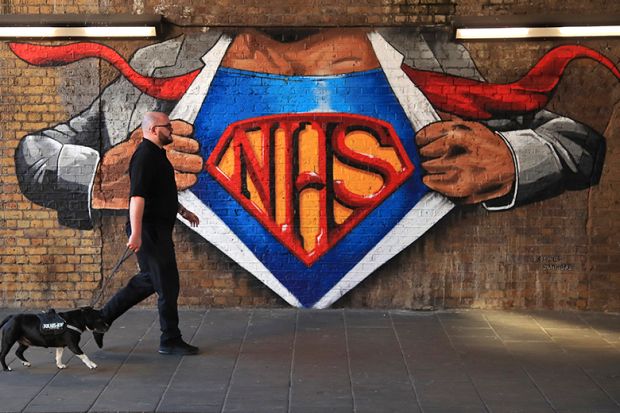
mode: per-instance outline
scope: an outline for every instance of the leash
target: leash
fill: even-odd
[[[91,307],[94,307],[98,303],[101,298],[109,280],[111,279],[121,266],[134,252],[127,246],[125,250],[108,276],[108,277],[104,278],[102,282],[101,288],[98,295],[93,299],[91,303]]]

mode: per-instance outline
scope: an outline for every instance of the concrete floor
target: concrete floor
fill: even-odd
[[[25,353],[32,363],[30,369],[21,365],[12,352],[8,358],[14,371],[0,374],[0,411],[51,412],[113,411],[204,412],[426,412],[584,412],[620,412],[620,315],[589,313],[466,311],[419,312],[339,310],[254,310],[220,309],[203,311],[184,311],[180,314],[185,339],[201,347],[201,355],[188,357],[162,356],[157,353],[159,330],[156,311],[132,310],[116,322],[105,338],[103,351],[97,348],[89,332],[82,336],[82,348],[99,367],[92,371],[66,350],[64,359],[69,368],[60,371],[54,366],[54,349],[32,348]],[[0,310],[1,317],[16,311]]]

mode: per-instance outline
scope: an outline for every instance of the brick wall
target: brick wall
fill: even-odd
[[[547,108],[591,127],[606,138],[607,150],[600,184],[501,212],[490,212],[478,205],[457,207],[419,239],[374,272],[333,305],[349,307],[422,308],[461,307],[494,308],[542,308],[620,311],[619,239],[617,182],[620,159],[617,142],[618,102],[620,95],[619,81],[600,65],[582,59],[568,66]],[[15,163],[16,149],[23,137],[68,121],[85,109],[118,77],[118,71],[106,63],[93,59],[61,67],[35,67],[17,58],[4,43],[0,47],[0,170],[0,306],[21,307],[68,307],[88,303],[125,248],[124,213],[119,210],[94,211],[93,229],[79,229],[59,224],[57,208],[41,206],[25,196],[18,182]],[[197,37],[202,31],[201,26],[394,26],[418,23],[440,27],[455,15],[537,14],[544,11],[574,13],[617,12],[608,2],[450,1],[435,0],[310,2],[220,1],[208,6],[192,1],[60,1],[11,0],[2,4],[2,13],[163,13],[174,25],[170,38],[183,33]],[[201,236],[181,224],[176,226],[174,236],[181,278],[182,297],[179,304],[186,306],[286,306],[286,301]],[[464,45],[482,76],[489,82],[512,82],[525,74],[545,52],[561,44],[580,44],[601,52],[617,64],[620,60],[620,42],[614,39],[580,41],[471,42]],[[103,41],[128,60],[139,49],[154,42],[146,41]],[[107,298],[136,271],[136,259],[128,260],[103,294]],[[462,59],[448,56],[447,70],[470,70],[457,67]],[[416,50],[406,54],[406,63],[412,64]],[[57,46],[66,42],[38,42]],[[446,36],[442,29],[433,36]]]

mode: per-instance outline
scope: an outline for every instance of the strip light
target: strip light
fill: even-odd
[[[101,38],[124,37],[156,37],[156,27],[141,26],[103,27],[94,27],[0,27],[0,37],[9,38],[32,38],[36,37],[47,38],[84,37]]]
[[[605,37],[620,36],[620,25],[610,26],[592,26],[538,27],[509,27],[487,28],[456,28],[456,38],[461,40],[506,39],[537,38],[585,37]]]
[[[0,38],[36,38],[40,39],[55,38],[148,38],[157,37],[163,30],[163,20],[161,15],[153,14],[132,15],[128,14],[116,14],[112,15],[96,14],[86,14],[82,15],[74,14],[9,14],[0,16]]]

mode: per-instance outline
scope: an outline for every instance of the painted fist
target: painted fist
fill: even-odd
[[[422,168],[427,172],[422,181],[430,188],[453,199],[458,203],[469,204],[478,203],[503,196],[511,192],[515,179],[515,168],[511,152],[503,139],[485,126],[478,122],[469,122],[458,119],[441,121],[428,125],[418,132],[415,139],[422,159]]]
[[[130,134],[129,139],[115,146],[105,153],[99,165],[95,178],[92,196],[92,207],[96,209],[127,209],[130,185],[128,171],[130,160],[137,147],[142,140],[143,136],[140,126]],[[181,120],[171,120],[173,142],[163,148],[167,151],[167,156],[175,171],[175,180],[179,191],[187,189],[197,182],[197,174],[201,172],[203,167],[203,160],[199,153],[199,143],[191,137],[193,130],[193,125]]]

